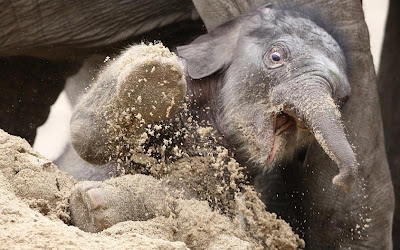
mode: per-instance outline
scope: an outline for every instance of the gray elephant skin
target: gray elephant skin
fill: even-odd
[[[351,97],[341,110],[343,123],[360,165],[358,178],[352,190],[347,196],[340,190],[332,187],[332,179],[337,173],[337,166],[315,140],[307,150],[299,152],[300,168],[288,166],[298,166],[295,161],[282,167],[280,171],[271,171],[266,178],[277,185],[264,186],[268,192],[263,192],[266,197],[280,197],[269,202],[280,211],[291,211],[294,203],[301,202],[302,206],[292,213],[294,218],[296,214],[306,215],[307,219],[297,223],[298,229],[304,231],[308,245],[311,249],[349,247],[356,249],[386,249],[391,247],[389,236],[391,232],[390,224],[393,214],[393,192],[386,159],[375,75],[369,48],[368,33],[359,1],[346,0],[339,1],[305,0],[295,2],[297,10],[310,9],[319,12],[325,17],[337,37],[345,37],[348,41],[346,52],[347,65],[351,66],[347,73],[352,92]],[[152,29],[181,21],[179,25],[168,26],[168,30],[182,30],[192,18],[193,4],[189,1],[177,0],[176,4],[165,4],[163,0],[144,6],[141,1],[99,2],[78,2],[67,6],[61,1],[1,1],[0,7],[3,11],[0,26],[3,33],[0,38],[1,76],[2,96],[0,122],[2,128],[26,138],[32,143],[36,129],[47,117],[50,105],[62,89],[65,78],[77,71],[82,60],[94,52],[106,51],[124,46],[133,36],[140,40],[140,35]],[[392,0],[384,48],[391,53],[383,53],[380,77],[383,99],[383,113],[386,128],[392,128],[386,136],[392,173],[398,188],[398,165],[394,159],[398,154],[395,147],[398,124],[394,120],[392,105],[388,100],[395,100],[396,91],[391,87],[398,77],[395,60],[399,58],[394,52],[398,51],[397,32],[388,32],[398,27],[398,4]],[[255,6],[275,1],[242,0],[214,1],[193,1],[201,17],[209,30]],[[351,229],[367,219],[372,223],[359,233]],[[158,31],[149,36],[149,40],[172,36],[170,31],[161,35]],[[282,178],[291,178],[292,182],[283,183]],[[190,26],[190,30],[199,29],[199,24]],[[288,186],[289,190],[279,188],[284,184]],[[162,19],[151,18],[153,14]]]
[[[166,44],[179,44],[194,34],[198,35],[204,32],[192,2],[188,0],[179,0],[165,1],[161,0],[141,1],[106,1],[102,0],[77,2],[17,0],[18,1],[0,1],[1,16],[0,23],[0,73],[2,77],[0,81],[1,94],[0,111],[0,126],[9,133],[23,137],[33,144],[37,128],[45,122],[50,111],[50,106],[54,103],[64,86],[66,79],[76,73],[84,61],[91,55],[97,53],[112,55],[133,42],[139,42],[143,39],[163,39]]]
[[[384,149],[382,123],[375,120],[380,117],[376,86],[376,78],[368,45],[369,41],[360,2],[346,1],[331,3],[331,8],[322,8],[322,1],[306,1],[285,6],[276,2],[249,14],[240,16],[220,26],[225,21],[206,17],[211,12],[206,9],[218,6],[218,1],[195,1],[200,14],[210,30],[209,34],[200,37],[187,46],[178,47],[178,52],[186,64],[189,95],[195,98],[206,92],[206,97],[192,102],[201,105],[194,108],[200,111],[199,119],[207,119],[224,139],[220,142],[236,153],[237,160],[247,166],[256,188],[261,194],[269,210],[276,212],[288,221],[306,240],[308,249],[392,249],[391,233],[394,204],[393,191]],[[84,130],[88,128],[95,130],[104,123],[99,115],[105,101],[99,94],[104,94],[109,102],[118,102],[119,71],[105,69],[94,88],[84,99],[75,111],[71,123],[73,144],[80,155],[93,163],[102,163],[108,158],[106,150],[93,152],[90,146],[108,140],[98,133]],[[235,1],[220,5],[233,7],[219,10],[225,13],[213,16],[232,17],[240,13],[230,11],[235,5]],[[209,107],[211,112],[201,113],[204,107]],[[117,67],[121,61],[117,60],[110,68]],[[338,105],[343,105],[340,118]]]
[[[400,45],[400,1],[391,0],[389,6],[389,12],[386,25],[385,36],[380,62],[379,71],[379,78],[378,85],[382,110],[382,114],[385,134],[385,143],[387,155],[393,183],[396,200],[393,227],[393,249],[400,249],[400,149],[399,145],[400,137],[400,116],[397,114],[400,109],[400,103],[399,99],[400,91]]]

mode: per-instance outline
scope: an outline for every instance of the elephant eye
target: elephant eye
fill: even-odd
[[[281,66],[285,63],[287,56],[286,50],[281,46],[274,46],[266,53],[265,58],[265,62],[268,67],[272,69],[277,68]]]
[[[271,61],[275,63],[280,63],[282,61],[282,57],[280,53],[276,51],[277,52],[273,52],[271,55]]]

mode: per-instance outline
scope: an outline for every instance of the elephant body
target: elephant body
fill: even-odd
[[[147,1],[144,5],[142,1],[111,1],[97,0],[93,2],[80,2],[68,3],[41,0],[37,1],[0,1],[0,9],[2,9],[2,18],[0,22],[0,29],[2,30],[0,56],[4,57],[20,55],[31,56],[49,59],[60,59],[60,60],[81,58],[86,54],[90,54],[97,50],[103,50],[109,47],[145,33],[170,24],[174,24],[184,21],[189,21],[196,18],[194,6],[190,0],[176,0],[167,2],[160,0]]]
[[[379,83],[378,85],[382,110],[382,114],[385,134],[386,150],[393,183],[396,200],[393,227],[393,249],[400,249],[400,149],[398,145],[400,138],[400,117],[397,113],[400,108],[400,102],[398,97],[400,94],[400,76],[399,72],[400,58],[400,4],[398,1],[390,0],[389,11],[386,27],[378,75],[379,77]]]
[[[301,163],[301,168],[286,167],[278,172],[272,172],[269,178],[275,187],[285,184],[289,186],[285,192],[283,188],[270,188],[271,192],[270,196],[278,208],[288,209],[295,200],[301,200],[303,205],[294,213],[305,215],[305,220],[301,223],[300,228],[304,228],[307,245],[310,249],[336,249],[340,248],[365,249],[389,249],[393,248],[391,239],[394,204],[393,187],[390,178],[384,144],[383,129],[377,89],[377,79],[373,66],[372,59],[369,49],[369,37],[360,1],[337,1],[305,0],[296,2],[298,10],[305,9],[317,9],[326,17],[337,36],[345,38],[349,69],[348,77],[352,90],[352,95],[342,110],[343,123],[346,128],[348,137],[352,144],[360,164],[358,180],[352,191],[346,195],[332,188],[331,179],[336,173],[334,164],[315,141],[300,158],[305,157],[305,161]],[[228,8],[218,8],[222,1],[194,1],[199,13],[203,20],[211,20],[209,24],[211,28],[224,22],[224,18],[219,19],[215,16],[230,17],[237,15]],[[228,6],[244,6],[237,3],[244,2],[248,5],[260,3],[256,0],[240,1],[228,1]],[[209,13],[208,8],[217,8],[220,12],[214,16],[215,11]],[[362,227],[364,221],[371,221],[370,226]],[[271,3],[282,3],[282,1],[265,1]],[[396,58],[394,50],[390,49],[392,56]],[[395,70],[391,70],[392,76],[397,74]],[[393,40],[392,46],[398,44]],[[393,113],[389,112],[389,116],[393,117]],[[390,62],[391,66],[397,65]],[[391,11],[396,12],[395,8]]]
[[[0,106],[0,127],[12,134],[21,136],[33,144],[36,134],[36,129],[46,121],[51,107],[64,87],[66,78],[75,74],[87,58],[94,53],[102,53],[112,55],[122,47],[134,42],[139,42],[143,39],[153,40],[162,38],[166,43],[179,44],[193,36],[203,33],[202,26],[192,2],[188,0],[168,1],[149,1],[145,4],[141,1],[106,1],[66,3],[65,2],[39,1],[0,1],[0,8],[2,12],[0,23],[1,34],[0,39],[0,54],[1,74],[0,87],[6,97],[2,99]]]
[[[277,157],[279,167],[274,167],[268,171],[255,173],[253,180],[270,210],[275,211],[294,225],[305,238],[309,249],[360,249],[371,248],[388,249],[392,247],[391,235],[394,204],[393,191],[384,149],[382,122],[375,122],[380,113],[375,76],[369,46],[368,34],[360,3],[352,1],[330,2],[331,8],[324,8],[326,3],[317,0],[294,4],[291,8],[300,13],[309,13],[318,10],[327,23],[331,33],[340,43],[346,57],[341,59],[336,43],[326,40],[321,44],[329,47],[319,48],[315,53],[325,50],[333,54],[321,65],[330,65],[332,76],[322,76],[325,80],[330,77],[341,84],[329,87],[340,91],[333,91],[332,100],[338,103],[351,96],[341,110],[343,124],[347,132],[345,137],[334,132],[330,140],[318,138],[320,126],[315,127],[308,116],[299,115],[298,105],[302,105],[308,101],[292,102],[296,97],[283,98],[288,91],[279,87],[279,77],[275,85],[266,85],[263,90],[251,92],[256,78],[263,79],[267,82],[276,77],[274,72],[267,76],[260,76],[259,70],[251,71],[252,67],[261,65],[257,45],[242,43],[240,38],[254,40],[265,38],[255,31],[249,34],[247,29],[240,29],[241,20],[249,20],[242,16],[223,25],[227,16],[232,18],[241,11],[220,14],[220,22],[214,20],[209,29],[213,29],[209,34],[199,38],[192,44],[178,49],[179,55],[185,59],[189,78],[188,94],[200,98],[195,102],[210,106],[212,119],[208,114],[199,115],[199,119],[205,117],[226,140],[225,145],[234,151],[239,149],[232,139],[233,134],[250,133],[255,123],[255,135],[239,142],[246,149],[252,141],[258,148],[271,150],[269,156],[274,156],[269,135],[265,132],[269,120],[257,120],[257,114],[265,112],[262,101],[258,105],[252,105],[262,96],[268,96],[272,88],[272,104],[283,105],[281,110],[290,116],[298,118],[297,127],[307,126],[314,134],[316,139],[298,141],[302,147],[287,159]],[[104,123],[93,110],[102,110],[103,102],[110,103],[121,99],[119,84],[128,81],[126,77],[135,77],[134,70],[139,66],[132,63],[132,71],[118,75],[126,69],[105,71],[99,78],[100,88],[91,92],[83,103],[75,112],[72,122],[73,145],[85,159],[98,163],[110,158],[101,156],[108,151],[100,147],[108,139],[99,137],[98,126]],[[206,20],[211,11],[206,11],[209,7],[219,5],[217,1],[195,1],[201,17]],[[231,112],[244,116],[250,123],[242,126],[226,114]],[[274,161],[262,155],[250,155],[252,164],[259,159],[268,165]],[[328,148],[347,139],[353,146],[339,146],[338,155]],[[319,37],[328,37],[304,25],[306,33],[297,37],[303,38],[314,33]],[[229,46],[219,47],[219,36],[224,36],[223,41],[230,41],[231,46],[238,45],[233,52]],[[235,6],[235,1],[221,3],[220,11],[229,10]],[[102,92],[108,97],[98,103],[88,101]],[[123,59],[118,59],[110,68],[126,67]],[[241,155],[249,156],[243,149],[239,155],[238,161],[248,164],[250,160],[240,159]],[[100,151],[90,151],[90,146],[98,142]],[[272,50],[271,59],[276,58],[274,52],[282,53],[279,46]],[[96,131],[91,135],[83,130],[86,126]],[[238,84],[242,78],[248,85],[247,89]],[[359,171],[352,155],[354,149],[359,165]],[[297,99],[302,97],[302,89],[297,89]],[[244,68],[250,74],[239,75]],[[281,118],[285,126],[288,122],[287,118]],[[332,178],[334,183],[349,193],[332,185]],[[248,54],[239,54],[249,47]],[[273,1],[271,6],[282,6]],[[132,106],[137,105],[137,100],[132,100]],[[261,22],[268,20],[260,15]],[[250,0],[244,9],[252,5]],[[130,53],[128,49],[121,58]],[[269,68],[281,67],[274,64]],[[289,35],[292,26],[288,24]],[[228,110],[236,105],[236,110]],[[327,127],[335,127],[335,122]],[[235,126],[244,130],[235,130]],[[314,57],[312,52],[308,58]],[[297,75],[295,70],[290,73]],[[206,53],[211,60],[206,59]],[[325,105],[323,101],[318,105]]]

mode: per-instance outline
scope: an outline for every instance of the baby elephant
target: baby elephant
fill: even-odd
[[[126,142],[130,148],[138,148],[145,153],[150,149],[142,143],[147,139],[144,135],[149,124],[166,120],[172,124],[188,122],[173,116],[177,112],[185,112],[178,106],[186,99],[188,108],[197,113],[192,118],[210,124],[221,143],[233,153],[237,161],[245,165],[251,173],[255,170],[271,170],[291,158],[315,139],[339,168],[339,174],[334,177],[333,183],[349,193],[357,177],[358,167],[355,155],[342,127],[338,106],[348,98],[351,91],[346,75],[346,62],[344,53],[336,40],[326,31],[318,20],[294,11],[263,7],[253,12],[236,18],[216,28],[188,45],[176,48],[180,59],[159,44],[153,45],[137,45],[130,48],[104,68],[93,87],[76,108],[71,121],[71,137],[74,148],[83,159],[95,164],[101,164],[118,158],[121,146],[111,146],[117,141],[124,141],[128,134],[137,138],[138,143]]]

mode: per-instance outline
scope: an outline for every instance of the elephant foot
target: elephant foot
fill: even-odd
[[[171,52],[161,44],[149,45],[140,45],[134,46],[127,50],[121,59],[120,70],[118,75],[117,88],[117,94],[119,102],[125,108],[130,108],[134,113],[139,113],[144,120],[153,121],[160,121],[170,118],[175,112],[183,100],[186,93],[186,83],[182,64],[177,56]]]
[[[85,231],[92,232],[98,232],[103,230],[107,227],[104,214],[105,216],[107,209],[107,198],[110,194],[105,192],[107,191],[103,188],[102,188],[100,183],[96,182],[85,182],[78,185],[73,192],[70,201],[70,209],[74,224],[78,227]]]
[[[138,221],[143,221],[151,219],[157,216],[169,216],[170,212],[169,204],[164,190],[159,181],[149,176],[139,175],[128,175],[101,182],[92,182],[88,181],[77,184],[70,197],[70,209],[72,220],[74,225],[83,230],[89,232],[99,232],[120,222],[129,220]]]

